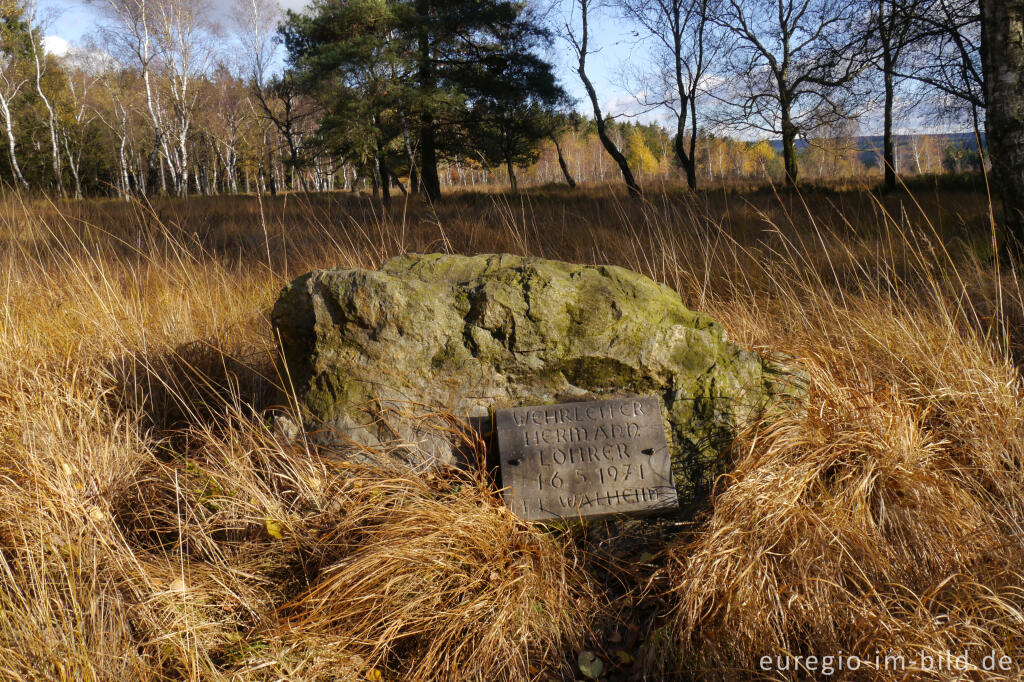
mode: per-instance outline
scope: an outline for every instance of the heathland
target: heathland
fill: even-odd
[[[8,193],[0,202],[0,676],[5,679],[470,680],[574,679],[581,651],[601,660],[606,679],[817,678],[828,655],[836,679],[1015,679],[1024,671],[1024,399],[1019,367],[1024,346],[1024,300],[1017,263],[1001,255],[982,180],[878,195],[866,189],[651,191],[634,200],[616,188],[534,189],[518,195],[458,193],[429,206],[419,198],[384,208],[369,198],[338,194],[55,202]],[[629,267],[677,290],[689,307],[710,314],[744,347],[795,358],[809,373],[809,408],[745,431],[732,447],[733,464],[695,520],[636,540],[615,542],[604,523],[555,531],[525,523],[506,511],[487,476],[451,472],[418,475],[382,457],[353,460],[280,435],[273,416],[291,410],[268,317],[278,293],[291,278],[318,267],[374,266],[403,252],[503,252]]]

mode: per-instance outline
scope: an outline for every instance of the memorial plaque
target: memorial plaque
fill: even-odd
[[[495,411],[495,424],[505,503],[526,520],[588,519],[619,515],[646,515],[671,511],[678,508],[659,397],[648,396],[608,400],[503,409]]]

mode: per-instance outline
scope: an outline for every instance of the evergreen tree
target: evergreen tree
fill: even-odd
[[[567,101],[567,95],[557,82],[551,65],[533,53],[534,40],[547,36],[530,25],[518,24],[510,27],[513,31],[501,37],[511,49],[489,54],[480,63],[467,65],[465,77],[459,79],[468,84],[466,93],[470,100],[467,137],[471,148],[478,150],[488,165],[505,164],[512,192],[518,189],[514,167],[534,162],[538,158],[541,142],[553,135],[555,108]]]
[[[297,86],[317,99],[325,112],[319,131],[321,141],[356,164],[365,167],[386,201],[393,175],[386,158],[386,148],[397,135],[408,103],[414,95],[410,74],[407,46],[396,36],[399,23],[395,5],[384,0],[318,0],[304,14],[290,13],[281,31],[289,56],[290,71],[284,77],[293,79]]]
[[[290,13],[282,31],[293,68],[300,71],[311,92],[331,92],[323,87],[339,77],[333,72],[370,74],[391,99],[388,109],[402,128],[418,122],[419,176],[424,193],[432,200],[440,196],[440,182],[437,170],[439,155],[449,150],[439,142],[439,131],[454,132],[471,122],[472,98],[487,98],[488,88],[480,86],[499,81],[497,74],[531,63],[531,57],[518,51],[542,33],[522,2],[509,0],[317,0],[304,14]],[[373,106],[381,116],[384,112],[378,99]],[[446,134],[446,140],[458,140],[458,135]]]

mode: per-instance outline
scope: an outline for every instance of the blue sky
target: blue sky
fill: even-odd
[[[617,35],[616,25],[622,21],[608,10],[600,10],[592,21],[592,41],[597,51],[588,58],[588,71],[598,91],[602,106],[608,112],[634,112],[640,110],[629,92],[620,85],[623,81],[621,72],[635,60],[642,60],[641,52],[632,42],[631,34]],[[58,51],[65,42],[73,44],[80,43],[96,30],[98,11],[81,0],[38,0],[39,15],[46,20],[45,34],[49,37],[48,46]],[[571,58],[569,46],[561,40],[556,40],[548,57],[555,62],[564,87],[577,99],[579,110],[592,114],[582,86],[577,75],[570,66]],[[552,22],[565,23],[572,1],[563,0],[561,12],[552,16]],[[305,4],[305,0],[282,0],[281,5],[295,10]],[[215,6],[228,4],[214,1]]]

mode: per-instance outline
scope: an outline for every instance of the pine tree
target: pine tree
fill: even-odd
[[[300,72],[308,90],[339,99],[351,96],[354,87],[374,110],[377,121],[363,121],[379,134],[387,124],[405,129],[418,122],[419,179],[425,195],[432,200],[440,197],[440,179],[437,171],[440,155],[453,151],[448,143],[459,143],[461,130],[470,120],[473,98],[487,98],[480,85],[500,82],[510,69],[525,67],[543,73],[540,57],[522,52],[525,38],[542,34],[523,3],[513,0],[316,0],[304,13],[290,13],[282,30],[292,69]],[[340,78],[349,80],[348,89],[329,89]],[[335,102],[334,111],[349,106]]]
[[[500,37],[509,49],[491,54],[479,63],[468,65],[466,75],[462,80],[467,84],[466,93],[470,102],[468,114],[467,139],[470,148],[479,152],[485,162],[491,165],[505,164],[512,192],[517,190],[515,166],[533,163],[538,159],[541,141],[553,136],[556,126],[555,109],[566,102],[567,95],[557,82],[551,65],[535,54],[536,42],[547,37],[545,33],[528,24],[520,23],[508,27],[510,31]]]

